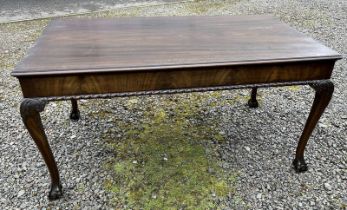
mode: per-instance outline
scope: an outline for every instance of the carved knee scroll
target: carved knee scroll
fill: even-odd
[[[304,153],[306,145],[311,134],[319,120],[325,109],[329,103],[332,97],[334,89],[334,86],[332,82],[328,80],[325,80],[314,83],[310,85],[316,92],[314,101],[308,118],[298,144],[295,158],[293,162],[294,168],[297,172],[302,172],[308,169],[307,165],[304,159]]]
[[[60,183],[60,179],[58,169],[51,150],[41,121],[40,114],[43,111],[47,101],[38,100],[34,99],[24,99],[21,104],[20,108],[20,112],[24,123],[44,159],[49,171],[51,179],[51,189],[49,195],[49,199],[55,199],[59,198],[62,194],[62,188]]]

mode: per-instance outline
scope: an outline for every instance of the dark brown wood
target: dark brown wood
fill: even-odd
[[[303,131],[299,141],[297,149],[295,158],[293,162],[294,167],[297,172],[302,172],[308,169],[307,165],[304,159],[304,154],[305,148],[311,134],[320,118],[331,99],[333,94],[334,88],[334,84],[330,81],[323,81],[315,83],[310,86],[315,89],[316,92],[314,101],[310,113]]]
[[[257,99],[257,89],[259,88],[255,87],[253,89],[252,87],[251,93],[251,97],[248,102],[249,107],[253,108],[257,108],[259,105]]]
[[[74,121],[78,121],[80,118],[80,112],[78,108],[78,104],[76,99],[71,99],[71,103],[72,107],[70,115],[70,119]]]
[[[38,147],[48,167],[52,181],[50,199],[61,197],[62,193],[58,170],[44,131],[39,114],[44,108],[44,102],[37,99],[71,99],[72,106],[71,119],[79,119],[78,103],[75,99],[87,96],[113,95],[117,93],[128,93],[142,91],[151,91],[232,86],[255,87],[260,84],[307,84],[314,81],[325,81],[311,85],[316,89],[316,97],[297,149],[296,158],[293,163],[297,171],[303,171],[307,169],[303,156],[305,147],[313,129],[330,100],[333,90],[333,84],[329,81],[336,60],[342,58],[338,53],[307,37],[271,16],[251,16],[180,17],[148,17],[104,19],[87,19],[79,18],[54,20],[50,23],[37,43],[11,74],[18,78],[25,98],[21,106],[22,119]],[[255,105],[257,89],[253,88],[250,101]]]
[[[58,198],[62,196],[62,187],[60,181],[59,173],[53,154],[51,150],[41,121],[40,114],[44,109],[46,102],[44,101],[32,99],[24,99],[21,104],[20,108],[20,112],[24,123],[26,127],[37,146],[48,168],[51,178],[51,189],[48,197],[53,200]]]
[[[209,68],[192,68],[176,70],[158,71],[117,72],[111,73],[87,74],[46,76],[28,76],[19,78],[24,96],[25,97],[65,96],[70,95],[97,94],[121,92],[168,89],[205,87],[232,85],[284,82],[329,79],[334,65],[334,61],[323,60],[325,61],[315,61],[274,64],[248,65],[218,68],[211,67]]]
[[[166,71],[170,69],[193,68],[255,64],[293,62],[319,60],[332,60],[340,58],[339,54],[281,22],[277,19],[268,15],[257,15],[253,16],[242,16],[154,17],[121,18],[109,19],[86,19],[80,18],[52,20],[37,43],[30,51],[23,61],[13,72],[13,76],[73,74],[86,73],[142,71],[157,70]]]

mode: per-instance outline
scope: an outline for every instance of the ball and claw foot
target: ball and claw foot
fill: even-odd
[[[248,102],[248,106],[251,108],[255,108],[259,107],[258,101],[256,100],[249,99]]]
[[[78,121],[80,118],[80,112],[78,111],[72,111],[70,114],[70,119],[73,121]]]
[[[308,170],[308,167],[304,160],[305,159],[296,159],[293,161],[293,165],[296,172],[299,173],[304,172]]]
[[[71,108],[70,119],[73,121],[78,121],[80,118],[80,113],[78,108],[78,104],[76,99],[71,99],[71,103],[72,107]]]
[[[257,89],[258,89],[257,87],[253,87],[251,91],[250,99],[248,101],[248,106],[251,108],[257,108],[259,105],[257,99]]]
[[[52,201],[53,200],[55,200],[61,198],[63,194],[62,188],[61,184],[57,185],[51,185],[51,187],[48,197],[48,199]]]

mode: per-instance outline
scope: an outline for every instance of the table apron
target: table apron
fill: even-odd
[[[255,65],[212,68],[199,68],[172,70],[158,71],[119,72],[109,73],[66,75],[48,76],[34,76],[18,77],[21,85],[24,98],[90,98],[99,95],[119,96],[136,95],[146,95],[164,93],[164,94],[229,89],[266,86],[273,86],[296,85],[312,83],[317,80],[325,80],[330,78],[332,70],[334,66],[334,61],[320,61],[318,62],[307,62],[279,64]]]
[[[266,83],[253,84],[237,85],[225,86],[207,87],[195,88],[173,89],[154,90],[146,91],[127,92],[117,93],[93,94],[74,95],[64,96],[37,97],[30,97],[34,99],[46,101],[58,101],[74,99],[96,99],[98,98],[105,99],[117,97],[121,97],[144,96],[156,95],[175,94],[179,94],[197,92],[220,91],[226,90],[241,89],[252,88],[259,87],[257,88],[278,87],[290,86],[301,85],[310,85],[321,82],[328,81],[330,80],[311,80],[307,81],[300,81],[288,82]]]

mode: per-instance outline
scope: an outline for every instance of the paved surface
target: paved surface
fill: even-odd
[[[64,15],[85,13],[95,11],[106,10],[124,7],[133,6],[140,6],[157,4],[173,2],[177,2],[180,0],[96,0],[92,1],[88,0],[24,0],[0,0],[0,23],[3,22],[15,21],[32,19],[50,17],[62,16]]]
[[[212,121],[221,132],[219,137],[226,140],[217,142],[213,139],[204,139],[203,144],[213,148],[205,153],[215,153],[223,170],[238,174],[233,177],[234,182],[230,184],[230,195],[223,198],[214,198],[219,209],[336,209],[346,210],[347,206],[347,82],[347,48],[347,0],[229,0],[227,1],[202,1],[191,3],[148,7],[140,9],[124,9],[99,13],[94,15],[99,16],[211,15],[259,14],[270,13],[302,32],[318,40],[341,53],[345,58],[337,62],[332,78],[335,84],[334,97],[314,132],[307,146],[306,155],[309,171],[303,174],[295,174],[291,167],[297,141],[305,123],[314,95],[312,89],[305,87],[261,89],[259,95],[261,106],[257,109],[250,109],[246,106],[249,90],[223,91],[215,94],[205,93],[198,95],[205,101],[203,105],[192,100],[191,94],[164,96],[121,98],[109,100],[89,100],[80,102],[82,118],[77,124],[68,119],[70,104],[66,102],[50,103],[42,114],[45,127],[60,170],[64,189],[64,198],[55,202],[49,202],[46,197],[50,181],[47,170],[33,142],[24,127],[18,111],[21,95],[21,91],[17,80],[9,75],[25,52],[33,44],[48,20],[32,21],[0,25],[0,209],[103,209],[130,209],[125,199],[116,201],[112,193],[105,188],[105,180],[113,178],[113,171],[104,167],[107,162],[119,158],[113,148],[107,147],[107,140],[112,139],[116,142],[131,142],[130,134],[135,130],[141,132],[143,128],[142,121],[155,114],[152,110],[158,107],[168,114],[177,108],[173,103],[168,104],[167,101],[190,104],[199,110],[199,114],[191,119],[192,123],[189,128]],[[136,183],[136,177],[127,177]]]

